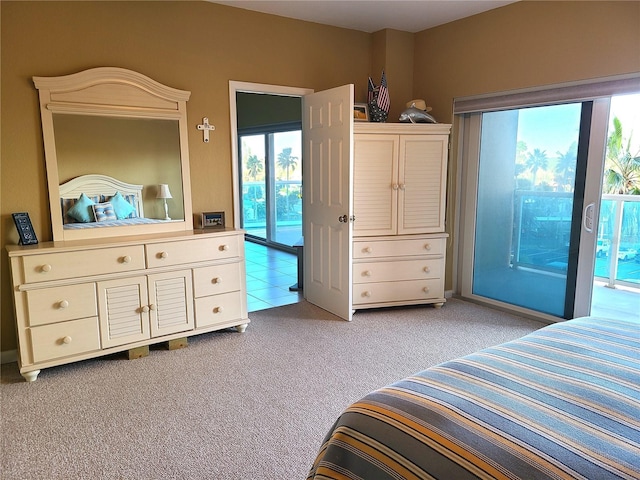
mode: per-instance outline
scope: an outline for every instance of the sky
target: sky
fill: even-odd
[[[565,153],[573,142],[577,141],[580,116],[580,104],[568,104],[554,106],[522,109],[519,116],[518,139],[526,143],[529,151],[538,148],[546,151],[548,158],[555,157],[557,152]],[[640,94],[617,96],[612,98],[610,113],[610,126],[615,116],[619,118],[622,124],[624,137],[632,136],[632,153],[637,153],[640,149]]]

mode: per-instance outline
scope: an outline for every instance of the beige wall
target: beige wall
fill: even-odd
[[[232,205],[228,81],[232,80],[322,89],[355,82],[358,103],[366,99],[366,80],[370,74],[378,84],[382,65],[387,69],[392,106],[389,120],[394,120],[410,98],[425,98],[440,122],[450,121],[452,97],[640,70],[637,47],[639,43],[639,2],[522,2],[414,35],[388,30],[373,35],[256,13],[204,2],[0,2],[1,38],[1,108],[0,241],[1,351],[15,349],[14,324],[5,245],[18,241],[9,213],[28,210],[40,241],[51,240],[44,160],[37,95],[30,77],[63,75],[98,66],[116,66],[135,70],[167,85],[192,92],[188,107],[193,212],[223,210],[232,218]],[[210,144],[204,144],[195,126],[206,115],[215,127]]]
[[[204,2],[1,2],[1,125],[1,262],[1,351],[15,349],[14,323],[5,244],[18,242],[10,212],[28,211],[40,241],[51,240],[51,234],[41,129],[37,96],[31,77],[63,75],[94,67],[115,66],[135,70],[169,86],[193,92],[188,103],[190,160],[193,212],[226,210],[227,218],[232,218],[231,155],[228,82],[232,80],[303,87],[320,90],[348,83],[356,83],[356,98],[364,100],[369,72],[370,34],[287,19]],[[216,128],[208,145],[202,142],[202,133],[194,127],[206,116]]]
[[[599,2],[591,1],[544,1],[540,2],[522,1],[488,12],[421,32],[415,35],[414,92],[416,98],[424,98],[433,108],[432,114],[441,123],[452,123],[452,99],[458,97],[569,82],[640,71],[640,1]],[[449,190],[447,196],[447,231],[452,235],[458,228],[454,225],[456,193],[455,189],[457,133],[454,128],[449,166]],[[447,254],[446,289],[453,289],[453,242],[449,241]]]

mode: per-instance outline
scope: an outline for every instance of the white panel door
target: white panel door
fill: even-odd
[[[303,189],[304,257],[304,296],[310,302],[346,320],[351,320],[352,316],[352,218],[353,120],[352,114],[354,98],[354,88],[352,84],[303,96]]]

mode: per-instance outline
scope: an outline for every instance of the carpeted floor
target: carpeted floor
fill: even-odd
[[[521,336],[544,325],[538,322],[454,299],[440,309],[420,307],[358,311],[348,323],[306,302],[251,313],[251,323],[244,335],[228,330],[189,338],[189,348],[171,351],[154,346],[149,357],[130,361],[119,355],[43,370],[35,383],[25,383],[14,364],[2,365],[1,390],[2,480],[106,479],[214,479],[235,480],[256,479],[282,480],[304,479],[326,432],[340,412],[349,404],[374,389],[438,363]]]

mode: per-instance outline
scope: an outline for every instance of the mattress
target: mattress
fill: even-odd
[[[308,479],[558,479],[640,479],[640,324],[592,317],[585,317],[547,326],[521,338],[431,368],[368,394],[345,410],[327,435],[309,474]]]

